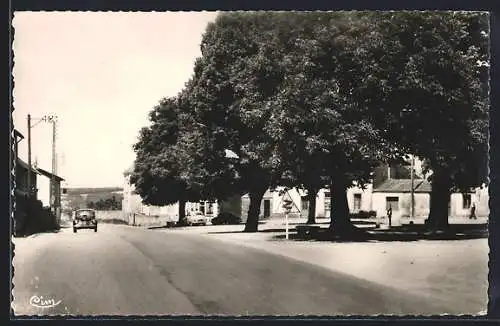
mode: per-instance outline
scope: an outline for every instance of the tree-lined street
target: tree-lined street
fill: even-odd
[[[465,279],[457,278],[456,294],[448,293],[447,297],[436,296],[422,288],[418,291],[405,291],[359,278],[308,262],[271,251],[179,231],[155,231],[122,226],[102,225],[98,233],[88,232],[71,233],[69,229],[64,229],[59,233],[47,233],[24,239],[16,239],[14,305],[15,314],[123,315],[134,314],[162,314],[285,315],[309,314],[313,315],[436,314],[477,313],[485,308],[480,305],[485,293],[468,292],[469,299],[463,300],[461,293],[486,277],[487,246],[478,242],[462,243],[473,256],[467,256],[469,264]],[[33,295],[61,302],[53,308],[37,308],[29,304]],[[455,258],[461,250],[437,245],[432,248],[435,253]],[[411,266],[396,266],[402,262],[395,259],[393,267],[385,266],[387,271],[400,268],[401,277],[408,279],[404,274],[411,274],[423,267],[411,271]],[[368,251],[360,251],[357,259],[367,259]],[[451,278],[461,275],[449,270]],[[373,273],[379,273],[382,269],[374,268]],[[330,258],[335,261],[335,249]],[[441,281],[430,278],[429,283]],[[449,268],[460,268],[450,263]],[[314,255],[314,249],[306,255]],[[431,263],[426,268],[435,268]],[[291,251],[285,247],[279,250]],[[417,259],[416,264],[423,264]]]
[[[123,188],[110,198],[88,200],[88,192],[80,198],[87,211],[80,220],[74,211],[72,226],[94,226],[93,231],[68,228],[15,239],[13,307],[16,315],[291,315],[411,315],[476,314],[486,309],[488,269],[487,222],[488,209],[489,14],[478,12],[382,12],[378,11],[320,12],[220,12],[196,34],[200,53],[186,59],[191,64],[186,71],[171,69],[153,78],[157,63],[170,59],[172,68],[183,60],[183,44],[181,20],[167,19],[174,33],[161,42],[145,36],[149,33],[162,33],[160,19],[136,36],[133,44],[125,27],[146,24],[152,16],[137,24],[123,18],[123,40],[112,33],[101,39],[102,44],[85,43],[85,49],[104,47],[110,39],[123,46],[119,51],[109,47],[111,61],[120,63],[108,72],[100,60],[88,69],[63,78],[67,84],[78,85],[80,78],[92,76],[90,84],[65,91],[74,96],[70,110],[75,122],[65,125],[74,136],[60,145],[79,150],[72,159],[73,179],[81,167],[87,183],[98,183],[109,174],[120,174]],[[182,55],[168,59],[152,45],[169,44],[166,53],[178,51]],[[129,160],[116,155],[120,145],[130,151]],[[93,82],[102,73],[112,77],[100,86]],[[32,221],[42,221],[35,211],[25,210]],[[82,99],[112,93],[89,104]],[[86,36],[92,40],[105,28],[99,27]],[[185,84],[168,84],[175,76]],[[114,145],[99,147],[114,136]],[[133,167],[122,171],[120,165],[133,163]],[[120,93],[114,83],[123,82]],[[50,93],[48,103],[57,96]],[[289,230],[293,217],[295,229]]]
[[[411,154],[424,161],[432,187],[428,217],[429,232],[447,231],[448,225],[448,204],[452,192],[465,192],[487,185],[488,82],[489,36],[487,15],[481,13],[449,12],[323,12],[305,13],[246,12],[242,13],[222,13],[206,29],[201,42],[201,56],[195,62],[192,76],[177,96],[163,99],[150,113],[151,125],[143,128],[135,145],[136,157],[131,181],[145,204],[164,205],[179,202],[179,223],[184,224],[184,203],[188,200],[223,200],[229,196],[248,194],[250,199],[245,231],[258,231],[259,209],[266,190],[281,186],[304,189],[311,201],[322,187],[330,189],[331,230],[342,238],[360,234],[350,221],[346,190],[355,186],[364,187],[372,181],[374,169],[383,164],[395,165],[404,163]],[[226,149],[236,154],[236,160],[226,157]],[[314,205],[310,205],[312,222]]]

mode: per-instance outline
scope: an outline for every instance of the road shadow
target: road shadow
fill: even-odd
[[[163,229],[168,229],[172,228],[171,226],[167,226],[163,225],[164,226],[151,226],[146,228],[150,230]]]
[[[487,226],[483,225],[457,225],[451,227],[445,232],[429,232],[423,227],[405,226],[407,227],[396,227],[392,229],[385,230],[377,229],[358,229],[355,231],[344,234],[333,232],[326,228],[323,228],[312,234],[300,234],[293,232],[289,234],[289,240],[293,241],[336,242],[407,242],[423,240],[441,240],[453,241],[488,238],[488,233]],[[287,238],[285,234],[273,235],[272,240],[283,240]]]
[[[43,234],[52,234],[59,233],[61,232],[63,228],[68,228],[66,225],[65,227],[61,227],[58,229],[45,230],[41,231],[33,232],[28,232],[20,234],[14,235],[15,238],[25,238],[37,236]]]

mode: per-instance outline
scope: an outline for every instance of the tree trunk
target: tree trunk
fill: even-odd
[[[250,199],[250,203],[246,222],[244,232],[258,232],[258,223],[259,219],[261,202],[264,194],[265,190],[260,189],[256,190],[250,192],[249,195]]]
[[[331,222],[331,228],[336,232],[341,233],[347,230],[352,228],[352,224],[350,220],[346,189],[345,185],[340,181],[335,181],[330,184],[331,200],[330,206]]]
[[[223,212],[223,207],[222,200],[218,199],[217,200],[217,215],[218,215]]]
[[[447,230],[449,226],[448,217],[449,214],[448,209],[451,193],[451,181],[449,175],[446,171],[436,170],[432,182],[432,187],[430,197],[430,210],[427,223],[427,229],[431,231],[443,231]]]
[[[307,224],[313,224],[317,221],[315,221],[316,213],[316,199],[318,191],[317,189],[316,189],[311,188],[307,189],[307,197],[309,205],[308,210],[308,217]]]
[[[185,208],[186,206],[186,201],[184,200],[180,200],[178,203],[178,214],[179,218],[178,221],[178,225],[185,225],[187,224]]]

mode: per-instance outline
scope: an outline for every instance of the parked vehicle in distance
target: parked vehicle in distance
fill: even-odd
[[[242,221],[241,217],[235,215],[227,212],[222,212],[210,221],[214,225],[224,225],[240,224]]]
[[[75,213],[73,221],[73,232],[75,233],[80,229],[93,229],[95,233],[96,231],[97,233],[97,223],[96,214],[95,210],[91,209],[79,209],[75,211]]]
[[[207,225],[207,218],[200,212],[196,212],[186,216],[186,217],[188,225],[194,226],[195,225],[199,225],[203,226]]]

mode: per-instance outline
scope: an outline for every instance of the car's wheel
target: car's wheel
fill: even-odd
[[[94,230],[94,232],[97,232],[97,227],[95,227]]]
[[[73,228],[73,233],[76,233],[77,231],[77,229],[75,228]]]

